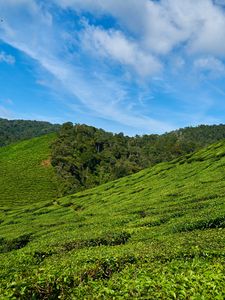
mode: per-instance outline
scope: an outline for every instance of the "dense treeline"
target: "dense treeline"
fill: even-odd
[[[0,147],[3,146],[22,140],[28,139],[50,133],[55,132],[59,130],[60,125],[54,125],[48,122],[37,121],[17,120],[13,120],[1,119],[0,117]]]
[[[131,137],[125,136],[121,133],[117,134],[110,133],[90,126],[77,124],[75,126],[71,123],[65,123],[59,131],[57,139],[52,146],[52,163],[56,170],[61,182],[61,190],[62,194],[73,193],[80,190],[91,187],[131,174],[160,162],[171,160],[179,156],[190,153],[225,137],[225,125],[213,125],[211,126],[203,125],[196,127],[189,127],[161,135],[147,135]]]

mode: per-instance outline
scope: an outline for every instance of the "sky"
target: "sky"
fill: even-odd
[[[74,123],[83,123],[114,132],[123,132],[128,135],[162,133],[186,126],[196,126],[202,124],[216,124],[225,123],[225,0],[61,0],[0,0],[0,117],[11,119],[32,119],[60,123],[70,121]]]

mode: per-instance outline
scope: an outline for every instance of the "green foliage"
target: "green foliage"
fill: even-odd
[[[114,134],[85,125],[74,125],[71,123],[65,123],[59,131],[57,140],[52,144],[52,163],[61,182],[60,187],[62,195],[71,194],[81,190],[99,185],[137,172],[144,168],[152,166],[160,162],[169,161],[182,155],[190,153],[225,137],[225,125],[218,125],[208,126],[202,125],[195,128],[189,127],[161,135],[148,135],[131,137],[125,136],[122,133],[118,134]]]
[[[65,123],[62,127],[58,135],[58,139],[52,144],[52,163],[55,168],[58,175],[61,180],[61,188],[62,194],[70,194],[76,191],[95,186],[136,172],[141,169],[134,161],[134,158],[128,153],[127,144],[129,138],[122,135],[124,134],[116,134],[108,133],[100,129],[84,125],[77,125],[75,126],[71,123]]]
[[[120,233],[106,234],[108,235],[104,237],[100,237],[93,239],[72,241],[63,245],[63,249],[66,251],[70,251],[74,249],[79,249],[87,247],[95,247],[103,245],[114,246],[118,245],[122,245],[126,243],[129,239],[131,237],[130,233],[124,232]]]
[[[19,142],[15,144],[0,148],[0,207],[9,206],[14,206],[18,204],[23,205],[21,204],[33,203],[39,201],[55,199],[57,195],[57,179],[55,175],[54,170],[50,163],[50,145],[55,138],[55,134],[52,134],[25,141]],[[12,221],[16,223],[16,220]]]
[[[225,296],[225,230],[224,226],[225,214],[225,140],[198,152],[177,159],[171,162],[159,164],[153,167],[103,185],[55,200],[51,199],[30,204],[30,200],[25,198],[22,208],[18,201],[13,207],[5,202],[0,211],[0,250],[0,299],[153,299],[187,299],[223,300]]]
[[[9,251],[20,249],[24,247],[29,243],[30,239],[30,235],[23,235],[19,237],[12,240],[8,241],[2,238],[0,240],[0,253],[11,252]]]
[[[41,121],[37,121],[15,120],[9,120],[0,118],[0,147],[5,146],[9,144],[14,143],[21,140],[29,139],[43,135],[55,132],[57,132],[61,126],[56,124],[54,125],[50,123]]]

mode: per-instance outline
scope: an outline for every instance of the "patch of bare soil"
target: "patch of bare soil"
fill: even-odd
[[[41,165],[44,167],[50,167],[51,166],[51,162],[50,158],[46,160],[43,160],[41,163]]]

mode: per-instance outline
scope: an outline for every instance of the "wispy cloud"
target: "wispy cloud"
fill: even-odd
[[[0,64],[1,62],[6,63],[12,65],[15,63],[15,57],[11,55],[4,53],[6,52],[1,51],[0,54]]]
[[[119,0],[100,0],[96,1],[86,0],[53,0],[59,5],[64,8],[70,8],[76,11],[82,10],[86,11],[93,12],[97,15],[112,15],[119,22],[122,29],[129,30],[138,41],[142,47],[154,53],[166,55],[176,47],[183,47],[184,50],[198,53],[208,53],[212,55],[225,55],[225,45],[221,45],[221,41],[225,39],[225,16],[223,11],[218,4],[222,4],[222,0],[215,2],[211,0],[191,0],[187,1],[177,0],[163,0],[159,1],[143,0],[138,1],[134,0],[121,1]]]
[[[115,121],[125,125],[142,129],[146,131],[153,130],[162,132],[166,129],[171,129],[172,126],[162,121],[155,120],[144,115],[138,115],[130,110],[124,102],[127,95],[126,88],[126,83],[120,82],[112,75],[105,75],[103,71],[99,77],[96,70],[89,74],[86,67],[80,67],[80,62],[71,61],[71,54],[60,46],[66,44],[64,31],[57,26],[55,28],[51,20],[50,13],[45,11],[34,1],[28,1],[26,8],[26,19],[21,19],[17,22],[12,13],[24,7],[26,0],[14,1],[10,0],[8,4],[3,4],[3,10],[6,22],[0,32],[0,38],[5,42],[25,53],[33,59],[39,62],[43,69],[51,74],[58,80],[57,87],[63,88],[70,92],[74,97],[74,102],[79,101],[89,109],[95,112],[96,116]],[[103,43],[106,39],[111,45],[105,45],[104,54],[114,55],[115,59],[132,66],[141,72],[141,66],[143,67],[143,71],[148,73],[150,68],[157,69],[159,64],[145,54],[138,50],[134,43],[130,42],[120,34],[115,32],[107,35],[102,31],[95,31],[95,35],[96,43]],[[126,53],[121,54],[116,48],[115,41],[119,41],[121,47]],[[26,26],[26,21],[33,20],[29,27]],[[73,103],[69,102],[68,105],[74,107]],[[138,67],[138,59],[141,65]],[[111,49],[114,43],[114,50]],[[39,34],[34,35],[35,31]],[[151,66],[147,66],[150,62]]]
[[[0,116],[1,118],[5,118],[9,119],[13,118],[13,113],[10,109],[9,111],[5,106],[1,105],[0,106]]]
[[[224,63],[220,60],[213,57],[207,56],[209,57],[203,57],[199,58],[194,61],[194,67],[197,71],[208,72],[206,73],[215,76],[219,76],[225,75],[225,67]]]
[[[95,55],[104,57],[108,59],[112,59],[122,64],[123,65],[132,67],[136,71],[139,76],[145,77],[160,72],[162,68],[162,65],[158,59],[146,51],[145,51],[135,42],[130,40],[121,32],[117,30],[109,29],[111,30],[103,30],[102,28],[91,26],[86,26],[85,30],[81,31],[81,40],[84,48],[88,49],[92,53]]]
[[[4,99],[1,101],[0,102],[4,103],[3,104],[12,106],[14,103],[12,99],[8,98]]]
[[[0,10],[4,20],[0,27],[0,40],[23,52],[41,66],[42,72],[50,74],[54,79],[50,84],[46,78],[37,79],[38,84],[49,86],[57,91],[64,90],[74,97],[67,102],[68,107],[77,111],[78,103],[98,117],[116,122],[145,131],[154,131],[161,132],[172,129],[177,123],[172,119],[153,116],[153,102],[159,101],[151,95],[156,85],[154,79],[157,75],[162,80],[160,89],[164,90],[164,94],[173,94],[175,99],[178,93],[173,83],[174,79],[181,73],[184,81],[189,79],[187,74],[206,72],[224,76],[225,45],[221,44],[225,37],[225,16],[220,0],[216,4],[211,0],[186,1],[176,0],[163,0],[159,1],[143,0],[97,0],[52,0],[47,2],[31,0],[9,0],[0,2]],[[101,24],[102,16],[114,18],[114,25],[105,26]],[[12,56],[2,52],[0,56],[0,61],[15,63]],[[84,21],[83,12],[88,12],[94,16],[96,22]],[[70,20],[59,19],[59,14],[66,15],[68,7],[70,15]],[[179,101],[186,104],[181,95]],[[189,105],[194,104],[189,99]],[[183,111],[179,118],[183,118]]]

